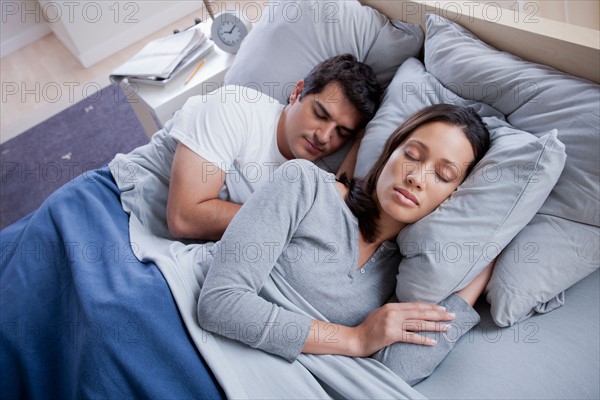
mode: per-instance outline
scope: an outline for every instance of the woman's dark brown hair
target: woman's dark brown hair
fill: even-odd
[[[378,230],[379,211],[375,197],[375,190],[378,179],[386,163],[396,149],[403,144],[414,131],[423,125],[434,122],[444,122],[460,128],[471,144],[475,157],[467,169],[466,176],[472,168],[483,156],[489,147],[490,143],[490,134],[479,116],[472,108],[446,104],[438,104],[426,108],[412,115],[397,129],[388,137],[381,154],[367,175],[362,179],[354,179],[348,182],[349,190],[346,199],[346,203],[358,220],[360,230],[365,240],[371,242],[375,240]]]

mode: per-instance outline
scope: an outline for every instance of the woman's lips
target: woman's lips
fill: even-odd
[[[414,205],[415,206],[419,205],[419,203],[416,197],[411,193],[405,189],[401,188],[394,188],[394,189],[400,196],[401,201],[410,205]]]

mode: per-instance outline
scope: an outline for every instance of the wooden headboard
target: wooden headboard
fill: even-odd
[[[416,0],[360,0],[361,3],[373,7],[390,18],[418,24],[425,30],[425,14],[435,13],[458,23],[468,29],[485,42],[500,50],[509,52],[529,61],[548,65],[567,73],[600,83],[600,31],[572,25],[537,16],[534,9],[518,9],[516,0],[514,9],[500,8],[497,3],[479,4],[473,1],[450,1],[438,0],[434,1]]]

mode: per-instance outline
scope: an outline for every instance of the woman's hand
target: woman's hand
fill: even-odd
[[[445,332],[451,328],[442,321],[449,321],[454,318],[454,314],[447,312],[445,308],[434,304],[415,303],[389,303],[371,312],[363,322],[354,328],[354,335],[355,339],[353,355],[361,357],[370,356],[382,348],[397,342],[404,342],[425,345],[435,345],[437,341],[414,333],[416,331],[434,331]]]
[[[444,307],[433,304],[413,302],[415,303],[389,303],[371,312],[361,324],[355,327],[349,327],[317,320],[312,321],[311,332],[306,339],[302,352],[312,354],[335,354],[360,357],[367,357],[387,346],[397,342],[404,342],[428,345],[435,345],[436,341],[414,333],[416,331],[435,331],[444,332],[451,328],[443,322],[454,319],[454,314],[447,312]]]

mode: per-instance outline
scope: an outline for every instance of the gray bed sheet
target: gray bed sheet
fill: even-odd
[[[459,341],[454,349],[431,376],[414,387],[429,399],[600,399],[600,270],[597,270],[565,292],[565,305],[546,314],[538,314],[510,328],[498,328],[492,321],[487,303],[481,302],[475,305],[482,318],[481,323]]]

